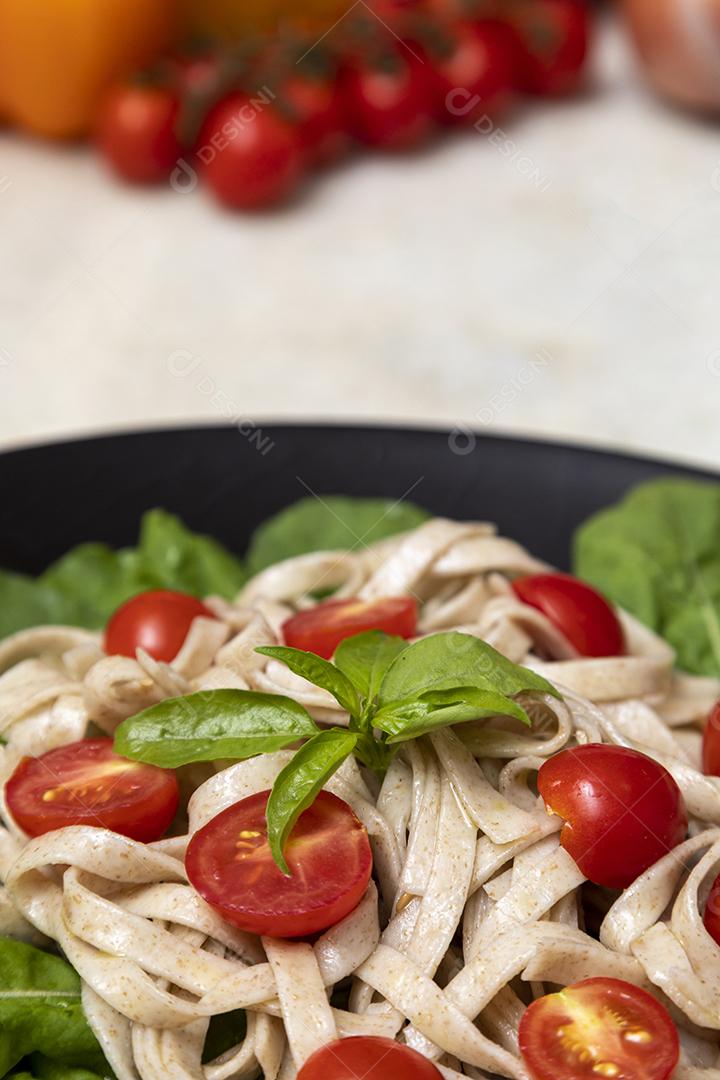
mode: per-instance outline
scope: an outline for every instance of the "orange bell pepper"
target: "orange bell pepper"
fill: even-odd
[[[119,77],[149,63],[171,43],[174,37],[177,0],[0,0],[0,116],[41,135],[62,138],[82,136],[91,128],[98,101],[109,84]]]
[[[319,31],[329,26],[349,9],[353,0],[249,0],[183,0],[186,23],[192,32],[237,40],[248,34],[260,32],[271,33],[288,24]]]

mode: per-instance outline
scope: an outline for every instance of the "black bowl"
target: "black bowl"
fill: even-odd
[[[255,428],[246,423],[240,426],[175,429],[123,434],[39,446],[0,454],[0,504],[3,515],[0,543],[0,566],[36,574],[76,543],[97,539],[121,547],[135,542],[140,514],[156,505],[178,514],[192,528],[215,536],[233,550],[243,552],[253,529],[273,512],[310,493],[408,498],[439,514],[461,519],[495,520],[502,533],[518,540],[540,557],[560,567],[568,566],[570,538],[575,527],[591,513],[618,499],[631,485],[668,473],[717,481],[719,476],[671,464],[573,446],[437,430],[311,425],[265,425]]]

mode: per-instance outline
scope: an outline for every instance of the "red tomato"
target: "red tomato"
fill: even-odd
[[[703,772],[708,775],[720,776],[720,700],[712,709],[704,730],[702,754],[702,762]]]
[[[713,883],[707,899],[704,916],[704,926],[710,935],[719,946],[720,944],[720,874]]]
[[[289,938],[315,934],[337,923],[355,908],[366,891],[372,869],[372,856],[366,829],[344,801],[322,790],[312,806],[300,815],[284,851],[292,876],[286,877],[275,863],[268,845],[265,812],[270,791],[265,791],[247,798],[227,808],[194,834],[187,849],[186,868],[189,879],[199,894],[228,921],[250,933]]]
[[[169,177],[184,151],[175,131],[180,109],[179,100],[175,93],[161,86],[135,84],[121,84],[111,90],[100,108],[96,132],[97,145],[114,170],[125,179],[142,183],[161,182]]]
[[[623,630],[615,611],[601,595],[587,584],[569,575],[563,574],[540,574],[517,579],[513,583],[513,589],[520,600],[542,612],[575,648],[580,655],[588,657],[617,656],[626,653]]]
[[[158,590],[141,593],[121,605],[110,618],[105,630],[104,648],[108,654],[135,657],[137,648],[142,648],[157,660],[168,662],[174,659],[182,647],[193,620],[197,617],[214,618],[212,611],[196,598],[180,592]]]
[[[679,1059],[678,1033],[668,1012],[654,997],[639,987],[618,979],[598,977],[584,980],[534,1001],[523,1014],[519,1027],[520,1050],[533,1080],[597,1080],[602,1077],[618,1080],[668,1080]]]
[[[311,163],[324,164],[338,160],[349,148],[351,140],[346,125],[341,89],[338,79],[307,76],[298,72],[287,79],[279,93],[280,102],[288,106],[297,127],[300,141]]]
[[[257,209],[277,203],[288,197],[298,185],[303,171],[304,157],[297,131],[272,105],[259,103],[245,94],[237,93],[223,99],[210,113],[203,126],[197,143],[196,154],[208,184],[221,203],[236,209]]]
[[[337,1040],[313,1054],[298,1073],[298,1080],[400,1080],[441,1080],[441,1075],[435,1065],[411,1048],[387,1038],[374,1036],[357,1036]]]
[[[687,831],[687,817],[683,797],[674,779],[662,765],[644,754],[616,745],[588,744],[563,751],[545,762],[538,772],[538,789],[548,808],[565,820],[561,833],[561,843],[589,880],[599,885],[615,888],[626,888],[644,871],[684,839]]]
[[[506,19],[519,31],[522,47],[522,56],[520,88],[532,94],[545,95],[562,95],[574,92],[582,82],[590,35],[590,15],[587,3],[582,0],[520,0],[508,8]]]
[[[461,23],[454,27],[447,55],[432,60],[435,75],[438,119],[447,125],[472,124],[488,116],[495,116],[505,102],[514,83],[515,57],[508,47],[506,28],[499,23],[488,21],[473,24]]]
[[[283,632],[285,643],[290,646],[312,652],[326,659],[330,659],[341,640],[375,628],[407,639],[415,635],[417,626],[417,606],[413,597],[396,597],[370,601],[355,599],[329,600],[294,615],[283,624]]]
[[[10,811],[21,828],[31,837],[72,825],[87,825],[106,828],[145,843],[158,839],[166,832],[177,810],[179,798],[178,783],[174,772],[151,765],[130,761],[114,754],[110,737],[82,740],[48,752],[36,758],[24,757],[6,784],[6,797]]]
[[[345,71],[342,80],[347,113],[352,131],[361,142],[384,150],[406,150],[418,145],[427,138],[434,126],[434,95],[429,66],[414,58],[409,51],[400,48],[382,63],[372,66],[366,64],[349,66]]]

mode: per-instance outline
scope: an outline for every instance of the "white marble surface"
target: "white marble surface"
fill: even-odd
[[[91,152],[52,149],[6,134],[0,141],[0,443],[9,446],[66,434],[188,421],[221,421],[224,412],[260,417],[349,418],[480,426],[620,446],[716,465],[720,462],[720,141],[717,128],[674,113],[651,100],[640,86],[624,43],[612,30],[603,37],[597,90],[587,99],[565,105],[524,108],[493,139],[477,134],[443,142],[418,158],[395,161],[367,156],[319,179],[297,206],[260,218],[233,217],[216,209],[203,193],[137,192],[107,180]]]

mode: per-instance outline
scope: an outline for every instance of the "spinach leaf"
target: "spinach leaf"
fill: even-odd
[[[277,864],[284,874],[291,875],[284,853],[285,844],[300,814],[312,804],[323,786],[353,751],[359,737],[356,733],[333,727],[316,735],[303,746],[277,777],[269,798],[266,811],[270,849]]]
[[[358,716],[361,707],[357,692],[351,681],[331,663],[313,653],[286,646],[264,646],[256,648],[257,652],[285,663],[290,670],[332,694],[341,706],[352,716]]]
[[[0,942],[0,1077],[4,1075],[30,1053],[38,1052],[52,1062],[86,1069],[105,1075],[109,1074],[101,1049],[84,1015],[80,999],[80,979],[72,967],[60,958],[13,939],[2,938]]]
[[[147,582],[146,588],[162,588],[187,592],[200,597],[215,593],[229,599],[234,597],[247,579],[241,562],[213,538],[190,531],[178,518],[162,510],[156,509],[145,514],[142,521],[138,554],[141,573]]]
[[[409,502],[378,498],[355,498],[342,496],[324,495],[320,498],[306,497],[280,512],[261,525],[252,536],[247,556],[248,569],[253,574],[275,563],[294,556],[322,550],[346,550],[370,544],[393,535],[416,528],[430,516],[427,512]]]
[[[648,482],[632,490],[620,503],[593,516],[578,529],[574,538],[574,572],[665,638],[677,650],[679,667],[693,673],[720,676],[720,485],[673,477]]]
[[[459,687],[472,687],[508,697],[527,691],[546,693],[559,697],[559,692],[540,676],[511,662],[485,642],[471,635],[455,632],[449,632],[428,636],[407,647],[393,660],[381,682],[378,697],[381,707],[401,700],[414,700],[432,690],[453,690]]]
[[[114,748],[121,756],[169,768],[175,768],[192,762],[217,760],[225,758],[240,760],[281,749],[297,741],[314,736],[319,729],[302,705],[284,696],[232,689],[217,689],[166,700],[122,722],[116,730]]]
[[[377,695],[381,681],[393,660],[408,647],[408,642],[397,636],[389,635],[377,630],[371,630],[343,640],[336,649],[334,663],[344,674],[367,701],[372,703]]]

